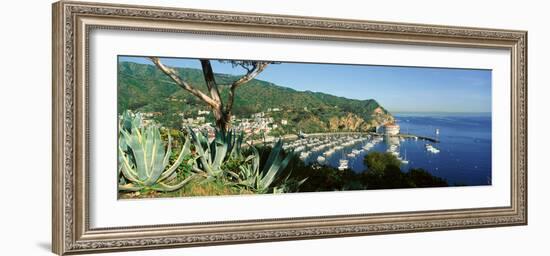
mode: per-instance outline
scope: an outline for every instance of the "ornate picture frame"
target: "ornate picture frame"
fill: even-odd
[[[192,246],[196,246],[335,237],[506,226],[527,225],[527,31],[520,31],[351,20],[200,10],[61,1],[53,4],[53,124],[52,144],[53,194],[53,251],[59,255],[79,253]],[[89,32],[101,29],[159,32],[159,36],[166,32],[243,36],[248,37],[279,38],[433,46],[441,46],[489,49],[505,49],[511,52],[510,80],[511,88],[511,120],[510,205],[478,208],[320,216],[310,216],[253,220],[240,220],[198,223],[102,228],[90,228],[89,159],[89,137],[90,123],[88,102],[89,98]]]

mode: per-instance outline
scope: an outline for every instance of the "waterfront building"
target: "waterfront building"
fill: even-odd
[[[381,127],[379,133],[383,133],[385,135],[390,136],[394,136],[400,133],[400,126],[396,124],[392,123],[388,123],[390,124],[386,124]]]

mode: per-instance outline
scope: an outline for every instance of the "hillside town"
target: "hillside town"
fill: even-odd
[[[292,128],[287,119],[281,117],[280,112],[290,112],[294,111],[290,109],[274,108],[269,108],[264,111],[251,114],[248,116],[243,116],[231,115],[231,126],[234,130],[243,132],[247,138],[254,139],[260,139],[264,141],[271,141],[278,137],[291,133],[299,135],[297,130],[293,133],[289,132]],[[180,112],[176,114],[178,122],[181,128],[190,128],[196,132],[200,131],[209,135],[210,138],[214,138],[216,125],[213,121],[211,110],[199,109],[189,113]],[[400,132],[400,127],[394,122],[393,118],[383,118],[381,122],[374,126],[372,132],[382,135],[397,136]],[[146,125],[150,123],[161,116],[162,112],[141,112],[142,118],[142,125]],[[374,112],[374,116],[384,116],[379,107]]]
[[[233,128],[238,131],[243,131],[247,137],[255,135],[268,136],[274,128],[275,129],[288,125],[288,120],[285,119],[277,120],[270,116],[270,113],[282,111],[280,108],[270,108],[265,112],[260,112],[252,114],[248,117],[240,117],[233,115],[231,119],[231,123]],[[177,114],[181,120],[181,127],[185,128],[189,127],[196,132],[200,131],[208,133],[209,137],[213,137],[215,133],[215,124],[209,120],[208,116],[211,114],[211,110],[199,110],[194,113],[186,115],[182,113]],[[154,118],[159,116],[163,113],[157,112],[142,112],[142,125],[146,125],[152,122]]]

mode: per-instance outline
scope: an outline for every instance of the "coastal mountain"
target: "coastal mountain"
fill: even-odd
[[[238,118],[249,118],[253,113],[266,112],[276,120],[288,120],[288,127],[292,127],[292,132],[300,131],[309,132],[344,131],[365,131],[371,129],[375,126],[393,120],[393,116],[373,99],[363,100],[354,100],[318,92],[300,91],[278,85],[265,81],[255,79],[238,88],[232,113]],[[164,113],[156,118],[166,126],[180,127],[182,117],[196,117],[199,110],[208,110],[205,104],[173,83],[167,76],[152,65],[129,62],[120,62],[118,69],[118,112],[121,113],[127,109],[134,111]],[[184,68],[176,68],[177,72],[191,84],[206,92],[205,82],[200,69]],[[228,84],[238,78],[237,76],[217,73],[215,77],[218,84]],[[229,89],[221,87],[222,97],[226,97]],[[269,112],[273,109],[279,110]]]

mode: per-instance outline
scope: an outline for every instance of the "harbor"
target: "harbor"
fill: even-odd
[[[395,124],[377,127],[375,131],[367,132],[348,132],[306,133],[290,134],[279,137],[284,141],[284,149],[288,152],[293,152],[307,165],[318,167],[327,166],[341,171],[348,170],[358,173],[364,172],[368,169],[364,162],[365,156],[370,152],[391,153],[401,162],[400,168],[404,171],[416,168],[421,168],[439,177],[443,177],[454,184],[490,184],[490,173],[486,173],[491,167],[490,157],[490,136],[487,135],[490,127],[486,125],[487,117],[453,116],[440,119],[436,117],[416,116],[399,116]],[[263,140],[255,140],[254,144],[270,145],[279,138],[267,138]],[[475,128],[479,129],[472,133]]]
[[[345,170],[354,167],[356,171],[361,171],[365,169],[364,165],[355,163],[358,158],[361,163],[363,157],[370,151],[374,149],[380,152],[386,152],[391,154],[399,160],[402,165],[410,164],[406,154],[406,150],[401,150],[400,144],[406,140],[430,142],[425,144],[425,151],[431,154],[440,154],[440,149],[429,143],[439,143],[439,139],[431,137],[414,135],[409,133],[402,134],[399,125],[392,122],[376,127],[375,132],[356,133],[352,132],[324,133],[308,134],[300,133],[297,139],[287,143],[282,147],[288,151],[292,151],[299,155],[300,159],[309,164],[320,165],[329,165],[340,170]],[[435,128],[434,135],[439,136],[439,129]],[[384,142],[385,148],[376,147],[382,142]]]
[[[330,148],[317,152],[309,152],[303,160],[306,164],[326,166],[341,170],[348,170],[358,173],[362,173],[368,169],[364,162],[364,157],[371,152],[390,153],[401,160],[401,170],[406,171],[411,169],[420,168],[425,170],[436,176],[444,178],[451,184],[464,185],[482,185],[491,184],[491,134],[490,116],[475,116],[467,115],[441,116],[414,115],[408,114],[406,115],[396,115],[396,123],[400,126],[399,133],[394,129],[389,129],[390,134],[383,128],[374,132],[360,133],[309,134],[301,139],[312,140],[318,137],[320,141],[328,136],[328,141],[335,140],[343,142],[358,140],[351,145],[336,149],[325,154]],[[306,146],[303,151],[309,151]],[[286,143],[291,144],[292,140]]]
[[[385,136],[375,133],[340,133],[336,134],[317,134],[298,139],[285,143],[283,147],[287,152],[291,151],[298,155],[301,160],[308,164],[317,165],[327,165],[342,170],[351,169],[355,171],[363,171],[365,168],[363,164],[363,158],[369,152],[374,151],[391,153],[404,165],[409,164],[406,149],[402,149],[400,145],[407,140],[417,143],[421,143],[422,141],[439,142],[434,139],[425,139],[428,137],[410,135],[402,136],[397,135]],[[431,154],[438,154],[440,151],[435,145],[425,143],[425,151]]]

